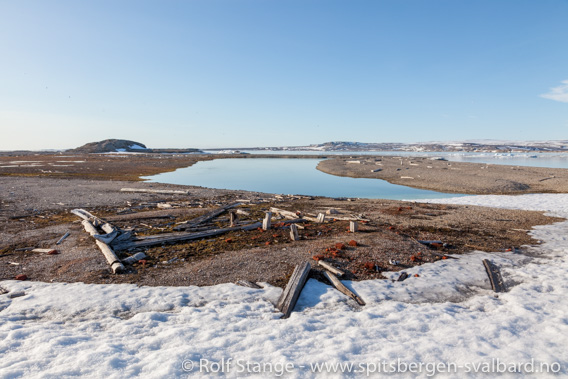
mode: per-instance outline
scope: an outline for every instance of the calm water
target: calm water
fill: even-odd
[[[451,161],[495,164],[523,166],[558,168],[568,168],[568,153],[481,153],[433,152],[405,152],[383,151],[344,152],[338,151],[325,152],[317,151],[247,151],[243,151],[252,154],[279,154],[302,155],[345,155],[349,156],[370,155],[404,156],[423,157],[443,157]]]
[[[400,199],[420,199],[454,197],[459,195],[415,189],[409,187],[391,184],[383,180],[359,178],[338,177],[324,173],[315,169],[320,160],[316,159],[220,159],[199,162],[192,166],[171,172],[143,178],[151,182],[155,182],[184,185],[192,185],[213,188],[237,190],[243,190],[281,194],[295,194],[315,196],[365,198]]]

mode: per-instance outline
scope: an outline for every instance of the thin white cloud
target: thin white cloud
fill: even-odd
[[[551,88],[549,92],[545,94],[540,95],[540,97],[557,101],[562,102],[568,103],[568,80],[564,80],[560,86],[555,87]]]

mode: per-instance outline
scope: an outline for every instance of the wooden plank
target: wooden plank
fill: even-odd
[[[203,238],[214,236],[237,230],[248,230],[255,229],[263,225],[259,222],[257,223],[230,228],[215,229],[207,231],[194,233],[193,232],[187,233],[166,233],[145,237],[140,237],[136,240],[132,241],[117,243],[112,245],[115,250],[125,250],[133,248],[154,246],[166,243],[171,243]]]
[[[326,215],[323,213],[319,213],[316,220],[317,223],[324,223],[326,219]]]
[[[506,292],[506,288],[502,277],[499,268],[490,261],[488,259],[484,259],[483,262],[493,290],[498,293]]]
[[[277,303],[276,308],[280,310],[283,314],[282,318],[288,318],[296,304],[302,290],[308,278],[311,267],[308,261],[296,266],[292,275],[286,287],[280,297]]]
[[[326,277],[332,284],[336,289],[354,300],[360,305],[364,306],[366,303],[358,296],[346,287],[341,282],[334,274],[328,271],[323,271],[323,272]]]
[[[330,264],[322,260],[320,260],[319,259],[318,264],[323,267],[327,270],[340,277],[344,275],[344,272],[341,270],[334,267]]]
[[[239,205],[242,203],[236,202],[216,209],[203,215],[191,220],[185,222],[175,227],[174,226],[174,230],[182,230],[196,226],[212,219],[223,213],[229,209]]]

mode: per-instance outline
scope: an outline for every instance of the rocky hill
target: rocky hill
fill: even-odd
[[[145,145],[141,143],[128,140],[114,139],[109,139],[101,141],[88,143],[80,147],[71,150],[72,152],[87,153],[97,153],[120,152],[144,152],[148,151]]]
[[[80,147],[74,149],[68,150],[68,152],[81,153],[99,153],[122,152],[156,153],[176,153],[180,154],[189,153],[202,153],[201,150],[189,148],[187,149],[172,149],[168,148],[160,149],[155,149],[147,148],[144,144],[130,140],[114,139],[108,139],[101,141],[88,143]]]

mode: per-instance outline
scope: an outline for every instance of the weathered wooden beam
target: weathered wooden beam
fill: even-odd
[[[332,273],[324,270],[323,272],[326,277],[332,284],[336,289],[354,300],[360,305],[364,306],[366,303],[358,296],[342,284],[340,280]]]
[[[323,213],[319,213],[317,217],[317,218],[316,222],[319,223],[324,223],[326,218],[326,215]]]
[[[215,229],[207,231],[194,233],[193,232],[187,233],[166,233],[144,237],[138,237],[137,240],[125,242],[116,243],[111,246],[117,250],[125,250],[133,248],[154,246],[163,244],[164,243],[171,243],[197,239],[209,237],[226,233],[231,231],[240,230],[248,230],[255,229],[263,225],[259,222],[257,223],[229,228]]]
[[[298,228],[296,224],[292,223],[291,225],[290,223],[290,237],[292,241],[298,241],[299,239]]]
[[[214,210],[203,215],[193,219],[180,224],[175,227],[174,226],[174,230],[184,230],[188,228],[194,227],[212,219],[223,213],[229,209],[239,205],[242,203],[235,202],[228,205],[220,207]]]
[[[284,217],[292,219],[294,219],[302,216],[296,212],[289,211],[273,207],[271,207],[270,210],[272,212],[277,213]]]
[[[190,191],[184,190],[170,190],[150,189],[128,188],[123,188],[119,191],[124,192],[136,192],[145,193],[166,194],[181,194],[188,195]]]
[[[272,208],[271,206],[270,211],[274,213],[277,213],[282,216],[291,219],[296,219],[299,217],[306,220],[314,222],[318,221],[316,217],[303,216],[302,212],[294,212],[281,209],[273,207]]]
[[[323,267],[327,270],[340,277],[344,275],[344,272],[341,270],[334,267],[330,264],[322,260],[320,260],[319,259],[318,264]]]
[[[31,252],[36,253],[46,253],[51,255],[55,254],[59,254],[57,252],[57,250],[48,248],[35,248],[31,250]]]
[[[292,275],[286,287],[280,297],[277,303],[276,308],[280,310],[283,314],[282,318],[288,318],[296,304],[302,290],[308,278],[311,267],[308,261],[296,266]]]
[[[110,265],[113,273],[119,273],[124,271],[124,266],[118,258],[110,246],[103,242],[99,240],[95,239],[97,245],[105,257],[107,261]],[[93,236],[98,235],[98,232],[94,225],[88,220],[83,220],[82,224],[87,232]]]
[[[66,232],[56,243],[56,245],[58,245],[62,243],[68,236],[69,238],[70,232]]]
[[[238,285],[255,289],[262,289],[262,287],[255,283],[250,281],[244,280],[239,280],[235,283]]]
[[[497,293],[506,292],[506,288],[502,277],[499,268],[490,261],[488,259],[484,259],[483,262],[484,265],[491,284],[492,289]]]

